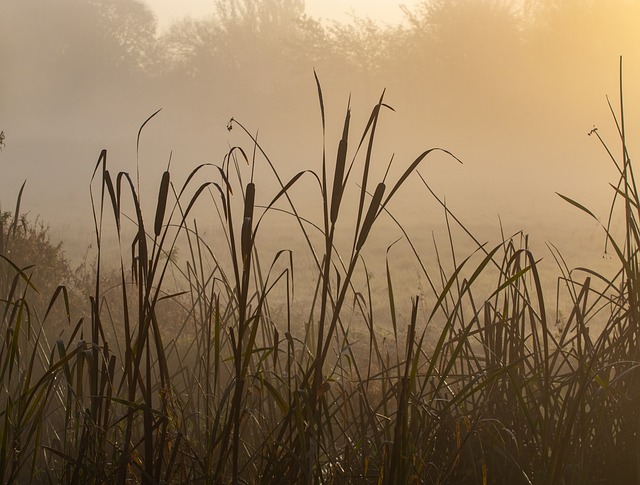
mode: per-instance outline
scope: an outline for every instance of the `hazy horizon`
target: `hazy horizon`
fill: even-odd
[[[305,168],[320,170],[322,135],[314,69],[320,79],[326,104],[328,160],[333,160],[349,96],[352,104],[353,134],[362,133],[367,117],[385,88],[385,101],[396,110],[383,112],[374,153],[381,175],[393,154],[395,177],[423,150],[436,146],[450,150],[465,163],[461,166],[438,154],[425,162],[421,173],[461,220],[498,240],[501,221],[508,233],[523,229],[543,248],[546,241],[558,242],[569,253],[587,242],[592,253],[603,239],[595,223],[554,194],[559,192],[575,198],[606,220],[616,172],[598,141],[586,135],[595,124],[613,149],[619,145],[605,95],[618,107],[618,55],[624,55],[626,116],[631,148],[638,123],[640,58],[634,20],[640,11],[639,2],[510,2],[462,0],[421,2],[409,7],[413,20],[396,27],[365,20],[321,25],[305,13],[304,2],[294,0],[250,2],[230,0],[211,3],[217,12],[211,17],[178,21],[161,33],[150,8],[137,0],[119,0],[103,4],[89,0],[65,0],[53,7],[41,0],[7,0],[0,27],[0,129],[6,133],[6,146],[1,153],[0,208],[12,211],[20,184],[27,179],[22,208],[52,225],[53,234],[77,249],[91,241],[90,176],[101,149],[106,147],[111,170],[136,173],[136,138],[139,127],[151,113],[163,108],[142,132],[139,161],[144,200],[153,201],[161,174],[170,159],[175,182],[181,180],[200,162],[220,163],[232,144],[251,150],[251,141],[238,130],[225,130],[231,116],[259,135],[261,144],[285,177]],[[396,202],[398,211],[412,215],[404,223],[427,233],[443,224],[442,211],[416,179]],[[258,185],[263,194],[274,193],[275,181],[266,179]]]

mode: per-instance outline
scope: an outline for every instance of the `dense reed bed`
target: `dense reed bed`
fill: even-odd
[[[619,157],[600,139],[619,174],[610,218],[623,217],[625,234],[616,234],[603,223],[608,246],[620,262],[620,271],[611,277],[583,268],[570,270],[554,248],[564,290],[571,296],[571,313],[563,322],[548,314],[536,261],[520,234],[489,247],[478,242],[474,254],[453,255],[453,272],[441,265],[432,275],[406,232],[405,240],[431,291],[406,302],[395,298],[393,265],[386,259],[386,318],[374,317],[372,296],[362,252],[379,217],[393,218],[388,205],[409,177],[417,177],[431,190],[419,167],[437,150],[457,161],[447,150],[430,149],[417,156],[396,180],[371,180],[375,136],[381,112],[388,108],[381,97],[361,134],[354,138],[348,109],[334,163],[324,150],[320,169],[309,168],[284,181],[256,139],[235,119],[228,128],[245,132],[251,150],[233,147],[218,165],[200,165],[179,185],[168,170],[163,172],[155,207],[142,207],[137,181],[127,173],[111,174],[106,150],[100,154],[91,184],[97,249],[88,316],[80,319],[67,287],[58,286],[39,308],[33,301],[43,298],[32,279],[34,268],[13,262],[25,232],[19,201],[15,211],[0,218],[0,307],[3,340],[0,346],[0,475],[3,483],[471,483],[632,483],[640,477],[639,460],[640,267],[638,259],[640,202],[627,148],[622,100],[615,120],[622,144]],[[257,248],[258,235],[267,230],[270,212],[284,213],[293,222],[315,269],[302,277],[314,288],[308,306],[294,309],[297,253],[287,248],[267,256]],[[300,213],[292,192],[305,179],[317,187],[320,222],[315,224]],[[200,203],[209,206],[224,244],[209,242],[190,215]],[[265,197],[253,176],[257,163],[266,164],[280,185],[276,192]],[[105,240],[117,240],[121,262],[115,275],[104,268]],[[351,251],[338,253],[336,237],[345,228],[351,232]],[[357,346],[346,316],[356,313],[364,337]],[[344,201],[353,194],[358,202],[352,220],[345,221]],[[476,296],[479,279],[494,281],[489,295]],[[464,227],[442,203],[447,225]],[[595,317],[605,322],[600,334],[588,332]],[[562,195],[572,205],[595,218],[584,205]],[[325,118],[322,91],[317,84],[324,132]],[[389,328],[393,338],[381,338],[380,328]],[[428,313],[420,311],[421,299],[427,299]],[[409,319],[403,319],[399,308],[409,308]]]

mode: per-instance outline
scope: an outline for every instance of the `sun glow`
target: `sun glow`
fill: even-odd
[[[405,0],[401,2],[382,0],[307,0],[305,4],[307,14],[314,18],[327,22],[336,21],[343,22],[351,20],[354,15],[359,17],[370,18],[379,22],[392,25],[402,23],[405,17],[400,5],[405,5],[410,8],[418,4],[418,0]],[[156,14],[160,29],[165,29],[174,21],[186,17],[201,18],[210,15],[214,12],[214,3],[210,0],[183,0],[179,2],[172,0],[144,0]]]

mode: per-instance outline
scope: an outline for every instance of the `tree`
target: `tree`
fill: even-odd
[[[52,113],[69,112],[69,91],[73,91],[76,107],[96,105],[101,100],[121,100],[123,87],[134,83],[143,84],[154,59],[156,21],[150,10],[140,0],[114,0],[107,2],[95,0],[58,0],[54,2],[39,0],[4,0],[0,20],[0,41],[3,70],[0,74],[7,105],[25,116],[24,110],[33,107],[41,114],[44,108]]]
[[[204,20],[185,20],[173,25],[160,42],[170,64],[191,77],[201,76],[221,82],[221,78],[234,79],[229,84],[232,89],[248,89],[271,93],[278,89],[286,90],[289,83],[294,84],[298,81],[297,75],[302,69],[309,74],[314,57],[321,49],[317,48],[323,37],[322,28],[305,14],[304,0],[217,0],[215,14]]]
[[[498,0],[434,0],[423,4],[412,13],[405,9],[413,32],[413,53],[422,52],[430,67],[456,72],[485,71],[492,75],[493,64],[507,60],[513,62],[511,53],[521,40],[521,25],[515,2]]]
[[[111,56],[111,62],[116,65],[123,65],[130,69],[136,69],[145,70],[150,68],[156,63],[156,37],[157,23],[154,15],[146,3],[139,0],[113,0],[106,2],[99,0],[92,0],[93,6],[96,10],[98,17],[98,24],[106,36],[105,40],[111,44],[109,52]]]
[[[171,25],[167,33],[162,36],[159,41],[159,50],[163,58],[165,71],[179,72],[193,78],[207,71],[214,61],[218,47],[216,24],[211,20],[195,20],[191,18],[185,18]]]

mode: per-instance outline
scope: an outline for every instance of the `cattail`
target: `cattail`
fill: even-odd
[[[385,183],[379,183],[376,188],[369,208],[364,220],[360,234],[357,241],[356,248],[357,252],[361,249],[365,242],[376,218],[385,189]]]
[[[170,179],[170,171],[164,171],[162,178],[159,193],[154,228],[155,237],[157,238],[160,234],[162,228],[166,206],[167,199]]]
[[[244,216],[241,235],[241,248],[243,261],[246,261],[251,251],[252,225],[253,212],[255,197],[255,184],[252,183],[247,184],[244,211]]]

